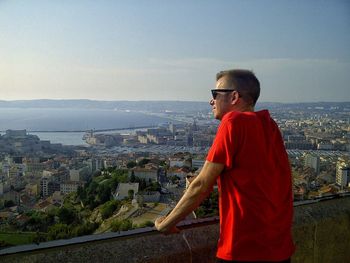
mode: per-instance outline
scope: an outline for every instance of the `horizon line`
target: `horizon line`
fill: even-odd
[[[100,102],[178,102],[199,103],[208,103],[208,101],[183,100],[109,100],[89,99],[83,98],[81,99],[27,99],[5,100],[0,100],[0,102],[18,102],[49,101],[56,101],[54,102],[61,101],[79,101]],[[289,102],[269,101],[258,101],[257,104],[262,103],[266,103],[287,104],[296,104],[327,103],[350,103],[350,101],[315,101],[293,102]]]

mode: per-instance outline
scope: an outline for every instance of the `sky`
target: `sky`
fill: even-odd
[[[0,100],[45,99],[139,100],[210,101],[210,89],[215,88],[215,76],[218,71],[236,68],[253,70],[261,83],[260,102],[295,102],[350,101],[350,0],[296,0],[292,1],[278,0],[177,0],[81,1],[58,0],[46,1],[24,0],[0,0]]]

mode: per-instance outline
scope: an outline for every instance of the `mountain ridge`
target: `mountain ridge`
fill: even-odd
[[[13,101],[0,100],[0,108],[57,108],[102,109],[125,110],[148,111],[163,111],[167,110],[174,111],[183,111],[204,110],[209,108],[209,102],[193,101],[156,101],[158,100],[150,101],[146,100],[142,101],[129,101],[125,100],[115,101],[117,100],[109,101],[82,99],[36,99],[34,100],[11,100]],[[257,108],[271,108],[279,107],[296,108],[319,107],[330,108],[334,107],[343,108],[350,108],[350,102],[345,101],[343,102],[308,102],[294,103],[272,102],[257,102]]]

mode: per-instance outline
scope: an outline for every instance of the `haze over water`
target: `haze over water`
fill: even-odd
[[[152,116],[141,113],[110,110],[92,109],[57,109],[47,108],[43,109],[29,108],[24,109],[16,108],[0,108],[0,131],[4,131],[8,129],[25,129],[28,131],[84,131],[92,129],[100,130],[101,129],[112,129],[131,128],[143,126],[151,126],[169,122],[170,120],[156,116]]]

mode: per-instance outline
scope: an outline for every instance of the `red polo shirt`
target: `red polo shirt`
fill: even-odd
[[[269,114],[267,110],[256,112],[230,112],[224,115],[220,125],[215,139],[207,157],[207,161],[225,164],[224,170],[218,178],[220,221],[220,237],[218,244],[217,257],[226,260],[259,261],[280,261],[291,257],[294,251],[294,245],[292,240],[291,231],[293,212],[292,181],[290,167],[287,154],[278,127]]]

